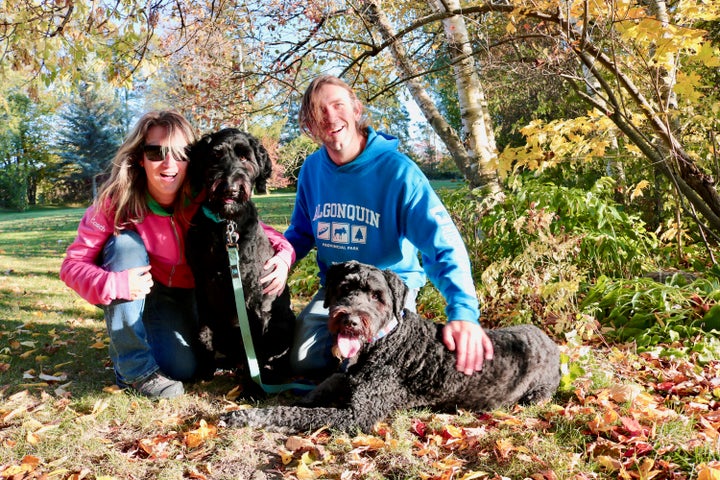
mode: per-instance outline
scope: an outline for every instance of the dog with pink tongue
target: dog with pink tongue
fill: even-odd
[[[331,266],[327,273],[325,305],[330,311],[329,329],[335,336],[334,354],[348,361],[346,372],[331,375],[297,405],[237,410],[224,414],[221,419],[225,425],[235,427],[250,426],[279,431],[312,431],[324,426],[345,431],[361,430],[370,433],[375,423],[388,417],[397,410],[427,407],[437,411],[453,412],[459,409],[485,411],[516,404],[528,404],[551,399],[561,381],[559,347],[538,326],[520,325],[486,331],[494,346],[494,358],[485,362],[481,371],[468,375],[457,371],[455,354],[446,348],[442,340],[442,326],[403,308],[408,289],[401,279],[391,271],[352,261]]]

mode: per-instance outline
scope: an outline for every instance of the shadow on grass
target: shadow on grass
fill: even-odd
[[[7,387],[6,396],[27,389],[31,391],[59,387],[75,396],[99,390],[114,383],[114,378],[104,339],[105,325],[95,319],[80,319],[63,322],[51,322],[39,317],[37,321],[0,321],[0,336],[5,346],[0,352],[0,364],[5,365],[0,370],[0,385]]]
[[[3,346],[0,350],[0,383],[5,397],[24,390],[37,393],[41,390],[52,391],[60,397],[67,391],[74,399],[87,395],[95,395],[116,383],[111,361],[108,355],[106,330],[103,322],[95,319],[79,319],[60,324],[56,322],[38,322],[0,321],[0,338]],[[235,389],[240,380],[233,371],[217,371],[212,381],[186,382],[186,391],[211,398],[221,399]],[[259,399],[247,398],[248,403]]]

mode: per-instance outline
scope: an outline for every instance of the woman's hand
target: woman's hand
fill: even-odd
[[[149,293],[153,284],[152,276],[150,273],[151,265],[128,269],[128,276],[130,300],[136,300],[145,296]]]

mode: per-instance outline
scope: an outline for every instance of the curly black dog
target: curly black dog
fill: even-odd
[[[224,363],[217,365],[233,367],[247,364],[238,319],[227,248],[228,224],[236,234],[240,273],[247,312],[254,345],[263,378],[273,379],[288,373],[287,352],[292,341],[295,317],[292,311],[288,287],[280,296],[265,295],[259,279],[267,274],[262,265],[275,253],[267,236],[260,225],[256,207],[251,200],[253,185],[264,187],[272,170],[268,153],[256,138],[236,129],[228,128],[204,136],[188,149],[190,182],[196,191],[204,188],[206,196],[202,207],[193,218],[187,237],[186,254],[196,282],[196,295],[201,328],[201,341],[207,352],[200,348],[201,376],[208,378],[215,371],[217,360],[222,358]]]
[[[455,353],[448,350],[442,342],[441,326],[403,308],[407,288],[398,276],[392,272],[356,262],[347,262],[331,266],[327,271],[326,305],[330,312],[329,328],[336,335],[335,352],[354,361],[345,374],[336,373],[322,383],[304,399],[300,406],[283,406],[233,411],[221,416],[226,425],[263,427],[280,431],[309,431],[325,426],[347,431],[357,429],[369,432],[375,423],[400,409],[426,407],[451,412],[458,407],[475,410],[489,410],[518,403],[526,404],[549,399],[558,388],[560,377],[559,349],[551,339],[535,326],[525,325],[486,331],[494,346],[494,359],[485,362],[481,371],[469,376],[457,371]],[[337,408],[328,406],[339,397],[349,398],[348,404]]]

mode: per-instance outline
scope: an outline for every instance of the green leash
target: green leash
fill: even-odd
[[[257,384],[267,393],[277,393],[295,389],[305,391],[313,390],[315,386],[304,384],[294,383],[271,385],[267,385],[262,382],[259,365],[253,344],[245,302],[244,293],[240,274],[239,261],[239,256],[237,246],[238,235],[233,222],[228,222],[227,233],[227,247],[230,271],[232,278],[236,308],[245,351],[252,380]]]

